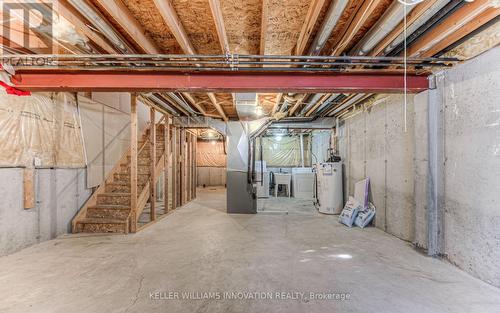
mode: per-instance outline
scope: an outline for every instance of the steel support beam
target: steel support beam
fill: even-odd
[[[402,75],[388,74],[358,74],[336,73],[325,74],[317,73],[177,73],[139,72],[135,73],[127,72],[97,72],[55,72],[21,73],[14,76],[12,80],[16,88],[23,90],[38,91],[89,91],[158,92],[164,91],[187,92],[285,92],[364,93],[401,93],[404,89],[404,80]],[[428,81],[427,76],[410,75],[407,79],[408,92],[417,93],[428,89]]]

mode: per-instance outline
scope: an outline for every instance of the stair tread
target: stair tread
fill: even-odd
[[[125,205],[111,204],[95,204],[97,205],[89,206],[89,208],[94,209],[130,209],[130,206]]]
[[[127,223],[127,220],[125,219],[120,219],[100,218],[91,218],[87,217],[82,219],[77,223],[88,224],[123,224]]]
[[[99,193],[98,196],[129,196],[132,194],[130,193],[125,193],[121,192],[123,193],[117,192],[107,192],[109,193],[103,192],[105,193]]]

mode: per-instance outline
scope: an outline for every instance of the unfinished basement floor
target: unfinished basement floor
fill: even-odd
[[[107,312],[334,312],[497,312],[500,305],[500,290],[470,276],[446,262],[422,255],[405,242],[372,227],[364,230],[357,228],[349,229],[337,223],[337,217],[314,214],[279,214],[229,215],[225,213],[225,190],[199,190],[198,199],[135,235],[72,235],[42,243],[9,256],[0,258],[0,312]],[[348,300],[248,300],[166,300],[168,292],[191,292],[288,292],[345,293],[350,295]],[[156,292],[161,292],[158,300],[149,297]]]

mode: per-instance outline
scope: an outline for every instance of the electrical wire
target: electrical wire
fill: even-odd
[[[424,1],[425,0],[416,0],[409,2],[407,2],[403,0],[399,0],[397,1],[403,4],[404,12],[404,48],[404,56],[403,60],[404,68],[404,132],[407,133],[407,6],[414,5],[415,5]]]

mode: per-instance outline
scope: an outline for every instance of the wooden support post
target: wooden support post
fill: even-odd
[[[151,160],[150,169],[150,220],[152,221],[156,220],[156,176],[155,174],[157,158],[156,155],[156,127],[155,118],[156,112],[154,108],[150,106],[150,156]]]
[[[130,154],[131,156],[130,173],[131,195],[131,202],[130,200],[131,211],[129,223],[130,232],[135,233],[137,230],[137,196],[138,192],[137,187],[137,174],[138,152],[138,130],[137,107],[137,96],[134,92],[131,96],[131,109],[130,113],[131,123],[131,130],[130,134],[131,148]]]
[[[168,116],[164,114],[164,172],[164,213],[168,213],[169,209],[169,184],[170,162],[170,120]]]
[[[197,180],[196,171],[196,154],[197,136],[195,135],[193,135],[193,141],[192,145],[193,149],[192,150],[192,198],[195,199],[196,197],[196,184]]]
[[[181,142],[182,138],[181,137],[181,129],[177,127],[177,132],[176,153],[177,158],[176,162],[177,162],[176,168],[176,172],[177,182],[176,180],[177,190],[176,188],[177,198],[176,207],[179,207],[181,204],[181,189],[182,185],[181,172],[181,164],[182,160],[181,149]]]
[[[194,141],[194,165],[193,163],[194,169],[194,186],[193,184],[194,192],[194,198],[198,197],[197,196],[197,180],[198,176],[197,175],[198,171],[197,166],[197,145],[198,141],[197,136],[195,136]]]
[[[192,170],[191,165],[192,156],[191,155],[192,139],[190,139],[194,136],[190,133],[187,133],[187,151],[186,156],[187,160],[186,164],[187,180],[186,189],[187,199],[188,203],[192,198],[191,192],[192,192],[191,184],[192,180],[191,173]]]
[[[185,129],[181,129],[180,138],[180,149],[181,155],[180,160],[180,206],[184,205],[185,204],[186,194],[185,183],[186,179],[185,174],[185,168],[186,160],[185,162],[186,154],[186,149],[185,151],[186,145],[186,136]]]
[[[23,181],[24,203],[24,209],[31,209],[35,208],[35,196],[34,185],[35,169],[33,168],[25,168],[23,171]]]
[[[175,210],[177,207],[178,195],[177,197],[178,183],[178,177],[177,173],[178,169],[178,137],[177,128],[173,126],[172,131],[172,210]]]

